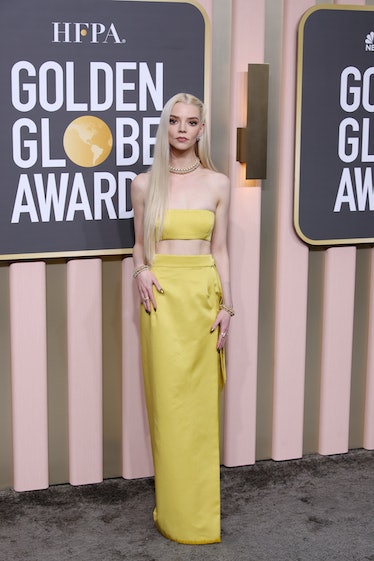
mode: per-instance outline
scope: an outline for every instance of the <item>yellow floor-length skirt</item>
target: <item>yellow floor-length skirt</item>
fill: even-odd
[[[224,382],[225,372],[223,352],[219,353],[216,349],[218,330],[211,334],[210,330],[218,311],[221,294],[220,282],[213,257],[209,255],[186,256],[176,255],[156,255],[152,269],[165,293],[156,293],[157,311],[149,314],[141,307],[141,337],[144,380],[155,473],[156,507],[154,511],[155,524],[161,533],[168,538],[181,543],[198,544],[220,542],[220,462],[219,453],[220,391]]]

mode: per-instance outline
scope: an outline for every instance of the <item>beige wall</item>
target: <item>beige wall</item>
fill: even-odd
[[[302,14],[317,3],[311,0],[205,0],[201,2],[211,21],[212,63],[211,98],[213,154],[218,167],[231,176],[232,192],[230,243],[234,299],[237,312],[230,331],[228,354],[228,381],[224,398],[222,461],[227,465],[249,464],[260,458],[289,459],[313,452],[324,454],[343,453],[352,447],[374,448],[374,367],[372,346],[374,335],[374,252],[370,247],[321,249],[310,249],[296,237],[292,225],[293,169],[297,25]],[[131,276],[131,259],[115,258],[0,264],[0,486],[24,489],[41,488],[55,482],[88,483],[115,476],[136,477],[152,474],[148,431],[143,402],[137,330],[137,300]],[[245,181],[242,166],[235,161],[236,128],[245,125],[246,67],[251,62],[270,63],[268,178],[261,183]]]

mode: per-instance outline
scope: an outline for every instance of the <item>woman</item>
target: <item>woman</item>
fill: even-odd
[[[134,273],[141,300],[141,341],[144,381],[154,463],[156,504],[154,519],[157,527],[164,536],[181,543],[212,543],[220,541],[219,407],[220,393],[226,375],[223,351],[233,310],[230,290],[228,253],[226,240],[230,192],[228,178],[214,170],[210,157],[204,104],[191,94],[177,94],[167,102],[162,113],[156,140],[153,165],[150,171],[135,177],[131,189],[135,220]]]

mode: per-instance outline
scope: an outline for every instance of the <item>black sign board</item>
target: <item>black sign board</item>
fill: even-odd
[[[0,139],[0,259],[21,259],[62,256],[100,255],[131,252],[133,244],[133,212],[129,195],[131,180],[151,165],[155,137],[160,113],[165,102],[177,92],[188,91],[204,99],[206,62],[206,22],[203,14],[194,4],[186,2],[135,2],[122,0],[2,0],[0,10],[0,112],[1,116]]]
[[[374,7],[362,6],[316,6],[305,14],[300,23],[299,32],[296,145],[294,225],[298,234],[308,244],[325,245],[369,243],[374,241],[374,13]]]

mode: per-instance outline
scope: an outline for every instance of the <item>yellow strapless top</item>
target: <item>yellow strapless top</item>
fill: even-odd
[[[202,209],[169,209],[166,212],[161,240],[189,240],[195,239],[211,241],[212,233],[215,220],[215,215],[213,211]]]

